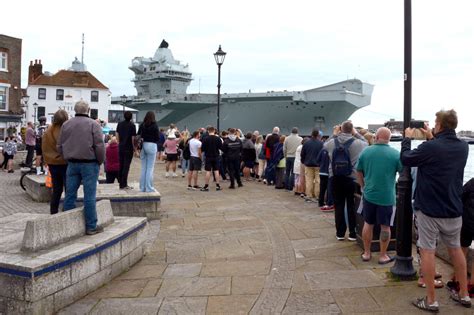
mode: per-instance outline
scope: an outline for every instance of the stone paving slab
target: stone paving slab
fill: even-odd
[[[366,263],[360,261],[361,248],[355,242],[339,242],[335,240],[334,213],[321,213],[315,203],[307,203],[290,193],[254,182],[245,182],[243,187],[229,192],[227,183],[223,183],[224,190],[219,192],[187,191],[185,179],[165,179],[163,164],[158,163],[155,169],[155,186],[162,194],[160,212],[161,220],[160,229],[150,238],[145,257],[127,272],[121,275],[110,283],[63,310],[64,314],[145,314],[149,312],[155,314],[298,314],[302,313],[385,314],[421,314],[410,303],[414,297],[425,295],[425,291],[417,287],[415,282],[397,282],[386,276],[391,265],[377,265],[377,254],[373,254],[373,261]],[[11,206],[21,205],[31,213],[49,213],[47,204],[37,204],[36,208],[16,190],[17,180],[7,173],[0,182],[10,186],[9,193],[14,202],[9,199],[4,202]],[[447,290],[436,290],[443,313],[462,314],[473,313],[450,302]],[[10,224],[1,217],[13,212],[6,206],[0,205],[0,225],[7,226],[13,230],[21,225],[13,217]],[[129,181],[138,181],[140,169],[139,161],[134,158]],[[447,280],[453,268],[437,259],[437,268]],[[0,237],[9,236],[4,232]]]

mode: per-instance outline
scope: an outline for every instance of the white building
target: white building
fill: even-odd
[[[76,59],[68,70],[61,70],[54,74],[47,72],[43,73],[41,61],[30,62],[27,92],[29,99],[27,113],[27,121],[38,122],[38,117],[45,116],[49,125],[55,112],[59,109],[65,109],[71,118],[75,115],[74,106],[77,101],[83,100],[89,103],[91,109],[90,116],[95,119],[97,118],[108,121],[108,109],[111,103],[111,94],[108,88],[90,73],[86,70],[86,66]]]

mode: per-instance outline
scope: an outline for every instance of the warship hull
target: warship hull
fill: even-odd
[[[352,79],[327,86],[305,91],[295,92],[240,93],[222,95],[220,105],[220,129],[239,128],[244,132],[258,130],[262,133],[270,132],[274,126],[278,126],[283,134],[290,134],[292,127],[298,127],[301,135],[309,135],[314,127],[326,134],[332,131],[333,126],[347,119],[357,110],[370,104],[373,86],[356,79]],[[175,95],[165,98],[143,101],[135,101],[127,105],[139,110],[137,120],[141,122],[147,111],[154,111],[160,127],[165,127],[174,122],[181,129],[195,130],[208,125],[217,126],[217,96],[212,94],[186,94],[184,95]]]

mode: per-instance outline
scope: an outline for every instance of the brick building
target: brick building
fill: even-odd
[[[8,132],[12,132],[15,127],[18,131],[23,115],[23,110],[21,106],[22,93],[21,84],[21,60],[22,40],[20,39],[0,34],[0,140],[4,139]]]

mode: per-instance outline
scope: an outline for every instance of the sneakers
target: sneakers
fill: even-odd
[[[178,174],[174,173],[172,175],[173,178],[177,177],[177,175]]]
[[[220,191],[223,189],[219,186],[216,186],[216,191]]]
[[[243,184],[242,183],[238,183],[238,187],[243,187]]]
[[[167,171],[165,174],[166,179],[167,178],[169,177],[169,173]]]
[[[339,241],[344,241],[345,239],[345,237],[342,237],[336,236],[336,239]]]
[[[458,292],[451,292],[451,296],[450,294],[451,299],[457,302],[463,306],[467,308],[471,308],[472,305],[471,300],[469,296],[462,297],[462,298],[460,297]]]
[[[334,211],[334,206],[330,206],[327,205],[320,207],[320,210],[323,212],[330,212]]]
[[[231,185],[227,188],[231,189],[235,189],[235,186],[233,185]]]
[[[186,176],[185,172],[184,174],[183,172],[181,177],[184,178]]]
[[[209,191],[209,187],[206,185],[199,190],[201,191]]]
[[[189,190],[193,190],[193,187],[190,185],[188,185],[187,188]]]
[[[194,190],[198,190],[202,187],[196,185],[191,188]]]
[[[412,302],[413,305],[422,310],[437,313],[439,312],[439,303],[436,301],[435,300],[432,304],[428,304],[427,297],[421,297],[423,298],[418,298]]]
[[[124,187],[120,187],[120,190],[131,190],[134,188],[130,186],[126,186]]]
[[[348,240],[351,241],[356,241],[357,239],[357,238],[356,234],[349,234]]]
[[[267,184],[267,180],[265,179],[263,179],[263,184]]]
[[[104,228],[102,226],[98,226],[94,229],[88,230],[86,230],[86,235],[94,235],[100,233],[104,231]]]

